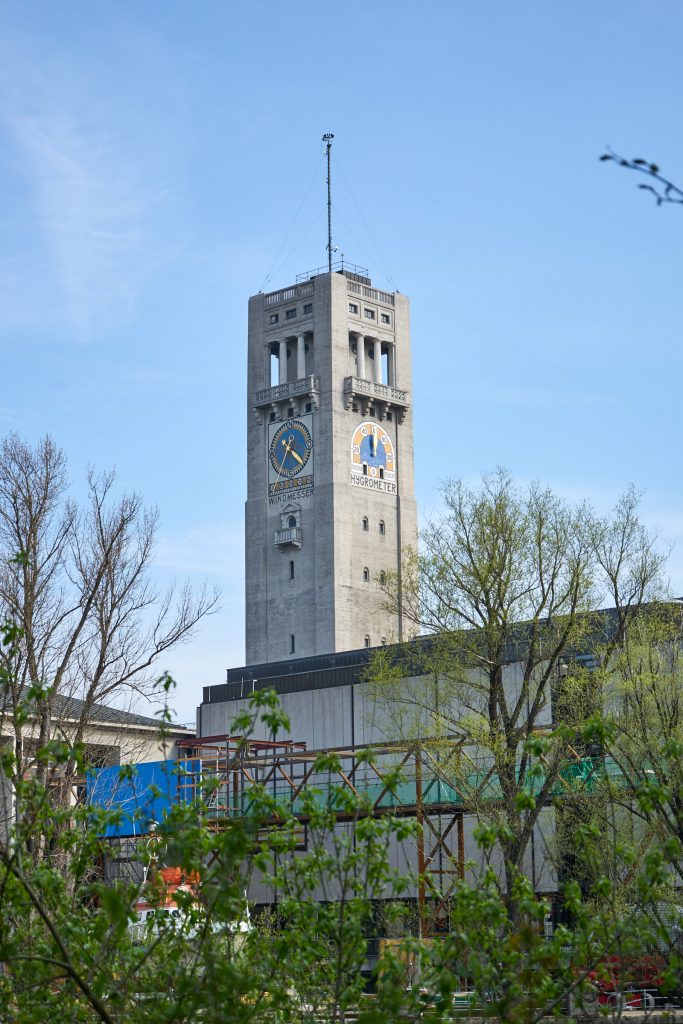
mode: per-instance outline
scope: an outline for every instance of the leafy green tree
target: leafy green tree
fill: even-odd
[[[335,786],[309,787],[301,794],[299,812],[308,818],[308,851],[299,853],[300,820],[268,790],[256,784],[249,793],[249,813],[216,830],[209,802],[220,780],[208,778],[197,801],[174,805],[153,838],[138,847],[147,880],[143,888],[123,881],[107,886],[92,869],[108,852],[104,826],[121,818],[117,808],[52,806],[45,786],[35,777],[16,782],[24,810],[0,856],[0,1018],[18,1022],[99,1020],[104,1022],[167,1021],[313,1021],[319,1013],[331,1021],[343,1021],[349,1008],[358,1006],[364,984],[362,969],[367,956],[373,902],[385,893],[400,893],[407,880],[396,877],[389,865],[388,846],[392,834],[406,835],[407,823],[386,818],[375,821],[363,796]],[[245,890],[257,869],[279,895],[276,926],[265,944],[258,924],[245,933]],[[257,718],[265,721],[273,736],[287,723],[272,692],[254,693],[251,711],[238,717],[232,725],[248,741]],[[162,913],[164,892],[154,868],[163,862],[179,865],[193,885],[176,894],[179,916]],[[136,903],[143,894],[160,908],[144,925],[134,924]],[[56,762],[80,756],[77,751],[52,745],[37,754]],[[28,838],[39,829],[52,856],[34,856]],[[334,762],[322,757],[314,768],[318,776],[335,769]],[[347,821],[341,830],[335,822],[340,813]]]
[[[616,769],[607,778],[610,799],[633,818],[632,828],[644,848],[674,840],[683,853],[683,610],[677,602],[659,602],[644,608],[630,622],[621,642],[602,663],[600,677],[608,728],[605,750]],[[677,871],[683,872],[683,861],[677,853]]]
[[[333,755],[324,755],[316,765],[317,785],[301,792],[296,815],[262,786],[249,792],[250,814],[234,818],[218,831],[209,805],[220,780],[208,778],[197,801],[175,804],[152,839],[140,845],[139,854],[148,872],[143,894],[163,907],[163,887],[153,869],[164,861],[180,866],[194,886],[175,895],[181,914],[152,917],[142,926],[131,927],[140,888],[130,883],[105,884],[92,874],[92,865],[107,852],[104,825],[117,819],[116,809],[51,807],[39,780],[20,780],[28,813],[15,824],[18,832],[0,853],[0,1020],[21,1024],[83,1022],[167,1024],[199,1021],[248,1024],[297,1024],[354,1019],[364,1024],[393,1024],[397,1019],[451,1021],[457,1004],[468,1015],[473,1007],[486,1018],[536,1024],[545,1016],[563,1016],[566,1000],[594,982],[611,955],[630,956],[658,940],[657,916],[644,914],[670,879],[671,844],[649,852],[638,875],[638,902],[625,912],[615,909],[611,880],[599,877],[599,901],[586,901],[575,884],[564,893],[573,922],[548,939],[543,928],[546,908],[522,873],[512,879],[517,913],[513,921],[492,870],[475,886],[459,882],[452,897],[450,934],[431,943],[408,937],[385,951],[373,973],[375,996],[364,995],[364,975],[375,901],[402,898],[408,879],[397,878],[389,865],[389,837],[406,838],[410,823],[372,817],[364,793],[324,782],[339,770]],[[232,727],[248,739],[259,717],[274,734],[289,727],[273,693],[259,692]],[[244,890],[256,870],[262,874],[278,894],[276,907],[244,933]],[[24,834],[30,818],[64,854],[51,861],[32,856]],[[499,839],[495,827],[481,828],[477,840],[488,850]],[[677,983],[680,965],[673,954],[665,968],[672,986]],[[299,851],[301,817],[309,822],[308,850]],[[50,749],[50,759],[77,756],[74,751]]]
[[[386,597],[422,635],[418,640],[379,654],[371,667],[373,697],[381,705],[387,731],[405,738],[430,737],[435,771],[456,790],[464,808],[497,829],[497,847],[502,857],[502,883],[511,914],[517,913],[513,890],[536,824],[556,794],[577,780],[571,769],[584,751],[576,746],[587,717],[601,710],[601,698],[581,658],[598,650],[608,664],[639,607],[661,595],[665,556],[638,518],[638,496],[632,489],[622,497],[611,515],[598,517],[587,504],[573,506],[537,484],[520,489],[503,469],[484,478],[478,491],[459,480],[444,486],[444,510],[421,532],[420,550],[409,553],[401,573],[384,580]],[[599,612],[601,602],[613,605],[607,612]]]

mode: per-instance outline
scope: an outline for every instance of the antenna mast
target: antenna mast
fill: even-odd
[[[332,273],[332,234],[331,211],[331,173],[330,166],[332,141],[335,135],[327,133],[322,136],[322,141],[326,143],[327,175],[327,204],[328,226],[328,240],[327,244],[328,256],[328,272]]]

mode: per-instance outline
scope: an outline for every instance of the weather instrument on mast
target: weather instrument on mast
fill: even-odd
[[[327,133],[323,135],[322,140],[326,145],[327,177],[327,199],[328,233],[327,247],[328,255],[328,271],[332,273],[332,255],[333,251],[332,240],[331,207],[331,153],[332,141],[335,136],[331,133]]]

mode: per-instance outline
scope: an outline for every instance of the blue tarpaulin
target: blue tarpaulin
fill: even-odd
[[[129,837],[147,834],[154,829],[152,822],[160,823],[172,805],[185,798],[179,788],[178,762],[174,760],[143,763],[123,769],[119,767],[102,768],[87,774],[87,800],[91,806],[121,812],[120,822],[105,827],[102,834],[109,838],[116,837]]]

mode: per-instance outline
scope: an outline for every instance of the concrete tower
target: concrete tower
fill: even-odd
[[[253,296],[249,302],[248,375],[248,495],[246,505],[246,660],[249,665],[375,646],[403,638],[402,616],[386,612],[378,584],[381,573],[399,570],[403,547],[416,544],[416,506],[414,497],[409,308],[407,297],[374,289],[368,277],[356,268],[307,275],[297,284],[275,292]]]

